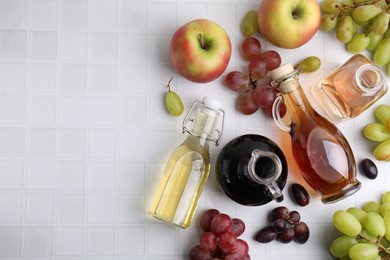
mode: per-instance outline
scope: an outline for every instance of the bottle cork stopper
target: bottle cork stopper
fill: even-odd
[[[285,76],[294,71],[294,68],[291,63],[287,63],[269,72],[273,80],[277,80],[284,77]]]

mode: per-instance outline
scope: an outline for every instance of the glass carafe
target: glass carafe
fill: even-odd
[[[204,97],[203,101],[196,101],[188,113],[183,122],[183,132],[188,134],[186,138],[174,151],[171,155],[167,163],[149,212],[151,216],[164,221],[178,226],[182,228],[188,228],[192,221],[210,170],[209,141],[213,141],[218,145],[222,137],[224,111],[220,109],[221,104],[216,100]],[[222,123],[218,120],[222,114]],[[217,128],[219,121],[221,126],[219,130]]]
[[[283,200],[282,190],[285,186],[288,172],[288,168],[286,159],[282,151],[276,143],[264,136],[252,134],[247,134],[235,138],[225,145],[219,154],[216,161],[216,174],[217,180],[225,194],[234,201],[242,205],[251,206],[263,205],[273,200],[279,202]]]
[[[313,95],[334,123],[354,118],[362,113],[384,95],[387,91],[387,84],[383,71],[366,57],[361,54],[356,54],[329,74],[310,90]]]
[[[271,76],[273,80],[272,85],[280,90],[281,95],[276,100],[273,106],[273,116],[277,125],[282,129],[290,133],[293,156],[298,166],[303,177],[311,187],[321,193],[321,200],[325,203],[332,203],[347,197],[360,189],[361,184],[356,178],[356,167],[354,155],[346,138],[334,124],[323,117],[314,110],[310,104],[298,80],[300,70],[294,70],[292,65],[289,63],[270,72]],[[279,115],[279,107],[282,101],[285,104],[289,115],[291,119],[291,125],[286,125]]]

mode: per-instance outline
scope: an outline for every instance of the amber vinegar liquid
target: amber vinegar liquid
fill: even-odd
[[[292,119],[291,129],[292,145],[292,150],[295,160],[301,171],[301,174],[311,187],[322,193],[322,200],[326,202],[328,199],[333,201],[335,197],[339,196],[343,189],[347,191],[350,186],[357,185],[355,182],[355,163],[351,148],[335,125],[322,117],[312,108],[303,94],[301,88],[297,88],[296,92],[290,93],[284,95],[284,100]],[[300,95],[295,94],[300,93]]]

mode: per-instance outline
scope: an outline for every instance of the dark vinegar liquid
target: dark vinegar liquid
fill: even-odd
[[[287,178],[288,169],[286,159],[280,148],[272,141],[266,137],[259,135],[249,134],[237,137],[224,146],[217,158],[216,165],[216,174],[217,180],[223,191],[229,198],[242,205],[253,206],[262,205],[272,201],[272,196],[267,187],[252,180],[249,175],[248,168],[248,164],[254,150],[259,150],[276,154],[279,158],[282,164],[282,171],[280,176],[276,182],[281,190],[285,186]],[[256,173],[259,177],[266,178],[275,170],[273,163],[268,159],[264,157],[256,161],[255,169]]]
[[[300,122],[299,126],[292,126],[292,145],[293,155],[299,167],[304,178],[312,187],[320,192],[324,195],[330,195],[338,192],[355,181],[355,161],[350,147],[339,130],[331,123],[314,112],[314,116],[315,120],[304,113],[298,113],[294,114]]]

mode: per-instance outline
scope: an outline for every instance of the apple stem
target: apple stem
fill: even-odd
[[[173,79],[173,75],[168,82],[166,86],[167,89],[168,87],[168,92],[171,92],[170,84]]]
[[[205,46],[203,37],[201,33],[199,33],[198,36],[198,40],[202,49],[205,49]]]

